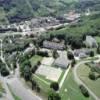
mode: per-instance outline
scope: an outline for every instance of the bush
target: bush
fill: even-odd
[[[56,91],[59,89],[59,84],[57,82],[53,82],[52,84],[51,82],[50,88],[51,88]]]
[[[1,67],[1,75],[4,76],[8,76],[9,75],[9,71],[5,68],[7,67],[3,67],[2,69]]]
[[[44,51],[37,51],[37,55],[44,57],[49,57],[48,52]]]
[[[95,73],[91,72],[89,73],[89,77],[91,80],[95,80],[96,78]]]
[[[85,97],[89,97],[89,94],[87,89],[82,85],[79,86],[79,87],[82,93]]]
[[[69,60],[73,60],[74,59],[74,55],[70,52],[68,50],[67,56]]]
[[[92,50],[90,53],[90,57],[94,57],[94,52]]]

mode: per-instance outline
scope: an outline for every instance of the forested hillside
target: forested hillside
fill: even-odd
[[[33,17],[42,16],[47,16],[51,15],[53,16],[62,15],[60,14],[65,13],[70,10],[76,9],[78,11],[83,11],[89,7],[90,8],[93,10],[99,10],[100,6],[100,0],[0,0],[0,23],[16,22],[20,22],[18,21],[29,19]]]

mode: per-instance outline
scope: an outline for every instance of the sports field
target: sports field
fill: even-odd
[[[41,65],[40,67],[39,65],[38,71],[37,69],[36,74],[42,75],[46,77],[45,78],[50,80],[55,81],[57,82],[60,76],[61,76],[62,70],[59,68],[50,67],[45,65]]]

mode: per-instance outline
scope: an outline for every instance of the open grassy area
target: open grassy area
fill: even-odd
[[[72,71],[70,69],[70,72],[69,72],[67,77],[66,78],[64,83],[59,92],[61,96],[62,99],[60,100],[93,100],[92,97],[86,98],[82,95],[80,90],[77,84],[75,83]],[[38,78],[35,76],[33,76],[33,78],[39,85],[40,86],[42,95],[48,96],[46,95],[48,95],[48,91],[50,91],[50,85],[49,85],[44,82],[40,80],[44,78],[40,77]],[[44,81],[46,81],[45,79]]]
[[[65,72],[65,70],[63,70],[60,77],[59,76],[58,83],[60,83],[61,79],[62,79]]]
[[[50,84],[45,84],[47,83],[43,82],[47,80],[43,80],[43,78],[39,77],[38,79],[37,75],[33,75],[33,80],[35,80],[39,86],[41,90],[40,93],[41,94],[37,94],[43,97],[45,99],[43,100],[47,100],[48,94],[48,93],[50,90]],[[41,81],[42,79],[43,81]],[[48,82],[49,81],[47,81],[47,82]]]
[[[6,92],[2,85],[2,82],[0,82],[0,99],[2,96],[2,94]]]
[[[81,80],[85,82],[84,83],[95,93],[99,98],[100,96],[100,78],[96,80],[93,80],[89,79],[88,75],[89,77],[90,68],[86,65],[84,64],[82,65],[78,68],[77,72]]]
[[[9,22],[8,21],[6,17],[6,15],[3,8],[1,6],[0,9],[0,24],[4,24]]]
[[[91,98],[86,98],[82,95],[80,90],[77,84],[75,83],[73,75],[71,69],[70,72],[69,72],[67,77],[66,78],[64,83],[60,91],[60,92],[62,99],[60,100],[94,100],[90,97]],[[67,90],[67,91],[66,92],[66,90]]]
[[[0,92],[5,92],[4,88],[3,87],[1,81],[0,83]]]
[[[98,36],[95,37],[95,38],[98,44],[99,42],[100,44],[100,37]]]
[[[41,61],[42,59],[42,57],[37,55],[33,56],[30,60],[32,66],[36,65],[38,61]]]

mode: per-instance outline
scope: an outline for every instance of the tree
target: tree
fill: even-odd
[[[98,44],[97,51],[98,54],[100,54],[100,44]]]
[[[53,52],[53,58],[55,59],[59,57],[59,55],[57,51],[55,49]]]
[[[59,94],[54,92],[55,91],[51,91],[47,94],[50,94],[48,96],[48,100],[61,100],[61,98]]]
[[[89,78],[92,80],[95,80],[96,78],[95,73],[94,72],[90,72],[89,74]]]
[[[74,54],[73,56],[72,52],[68,51],[67,54],[67,56],[69,60],[73,60],[74,58]]]
[[[32,74],[30,69],[29,66],[25,66],[24,70],[23,73],[24,71],[23,75],[26,81],[28,81],[32,78],[31,77]]]
[[[57,93],[55,93],[54,97],[55,99],[53,100],[61,100],[61,98],[59,94]]]
[[[0,71],[2,76],[8,76],[10,74],[6,67],[4,66],[3,66]]]
[[[37,92],[40,92],[41,89],[40,88],[38,85],[38,83],[36,87]]]
[[[36,87],[36,83],[37,85],[36,80],[35,82],[32,78],[31,82],[32,86],[32,90],[34,90]]]
[[[56,91],[59,89],[59,84],[56,82],[52,82],[50,86],[50,88],[51,88]]]
[[[82,93],[85,97],[89,97],[89,94],[87,89],[82,85],[80,85],[79,88],[80,88]]]
[[[35,73],[38,68],[38,65],[35,65],[32,69],[32,73]]]
[[[94,57],[94,51],[91,51],[90,53],[90,57]]]
[[[74,58],[71,63],[71,65],[73,68],[76,63],[76,60]]]

